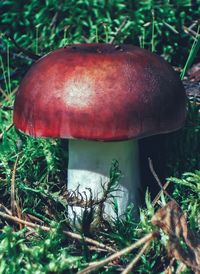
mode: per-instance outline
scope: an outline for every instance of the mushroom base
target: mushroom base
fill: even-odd
[[[118,204],[118,210],[119,216],[123,214],[130,203],[133,203],[137,206],[140,200],[139,189],[140,184],[139,173],[139,158],[137,141],[133,140],[114,142],[103,142],[79,140],[69,140],[69,152],[68,175],[68,191],[74,191],[78,189],[82,196],[85,200],[90,198],[90,193],[88,189],[91,189],[92,197],[94,199],[101,199],[103,193],[102,184],[109,182],[109,171],[111,166],[112,160],[117,160],[119,163],[119,168],[123,175],[119,182],[118,190],[111,194],[117,197],[115,198]],[[112,204],[113,200],[111,199],[105,202],[104,215],[106,217],[116,217]],[[74,205],[73,210],[77,216],[81,216],[84,209]],[[69,206],[69,216],[73,218],[74,214]]]

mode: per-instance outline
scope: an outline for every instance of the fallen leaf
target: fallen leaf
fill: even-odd
[[[155,214],[152,219],[152,224],[162,229],[164,233],[168,235],[169,238],[167,250],[170,257],[180,261],[191,268],[196,274],[200,274],[200,239],[193,231],[189,231],[188,229],[186,217],[180,206],[175,201],[171,201],[166,205],[158,210]]]

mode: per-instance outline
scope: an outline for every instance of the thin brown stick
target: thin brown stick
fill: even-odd
[[[7,212],[5,213],[7,214],[11,216],[12,216],[12,212],[6,207],[2,204],[0,204],[0,212],[3,211]],[[26,228],[30,231],[32,232],[30,233],[35,233],[35,232],[32,228],[28,227]]]
[[[126,16],[122,23],[117,30],[115,34],[112,38],[109,43],[112,44],[113,44],[114,41],[121,31],[126,24],[128,20],[128,16]]]
[[[28,214],[26,215],[28,218],[29,219],[32,221],[38,222],[42,224],[43,222],[44,224],[44,221],[35,216],[31,214]]]
[[[13,123],[9,125],[0,135],[0,140],[2,140],[3,136],[5,133],[6,132],[7,132],[12,128],[14,124]]]
[[[90,273],[95,270],[95,271],[100,268],[104,266],[110,262],[126,254],[131,252],[132,250],[137,248],[143,244],[152,240],[157,237],[158,237],[159,233],[157,231],[148,234],[142,238],[140,239],[135,243],[131,245],[130,246],[123,249],[122,250],[115,253],[105,259],[104,260],[95,262],[90,264],[90,266],[86,268],[79,272],[77,273],[80,274],[86,274]]]
[[[18,87],[17,87],[13,89],[9,95],[10,96],[9,100],[11,100],[10,97],[11,99],[13,95],[17,93],[18,89]]]
[[[163,24],[174,33],[176,34],[180,34],[179,33],[174,27],[167,23],[168,22],[163,21]]]
[[[95,246],[91,246],[89,249],[89,250],[99,252],[107,252],[107,250],[100,248],[99,248]]]
[[[152,160],[149,158],[148,158],[150,170],[152,174],[157,182],[159,186],[166,196],[169,197],[170,200],[173,201],[177,204],[177,203],[170,195],[166,190],[167,189],[164,189],[162,184],[155,171],[153,165]]]
[[[139,252],[135,257],[128,265],[126,268],[121,274],[127,274],[131,272],[133,268],[140,259],[141,257],[145,252],[149,246],[151,241],[152,240],[150,240],[146,242]]]
[[[2,210],[6,212],[6,214],[11,215],[12,215],[12,212],[8,209],[2,204],[0,204],[0,211],[2,211]]]
[[[186,270],[187,266],[182,262],[181,262],[178,267],[175,274],[180,274],[184,272]]]
[[[104,244],[90,238],[86,237],[82,237],[81,235],[71,232],[67,231],[63,231],[64,234],[71,238],[79,241],[83,241],[89,244],[97,246],[97,247],[105,249],[110,252],[116,252],[116,250]],[[0,216],[3,218],[4,218],[13,222],[20,223],[28,227],[34,228],[38,228],[44,231],[50,232],[49,231],[52,229],[49,227],[40,225],[25,221],[14,216],[11,216],[2,212],[0,212]]]
[[[185,26],[183,26],[183,28],[184,32],[188,34],[194,39],[196,39],[197,34],[198,33],[189,28]]]
[[[170,261],[169,265],[167,267],[164,271],[165,274],[172,274],[172,268],[175,261],[175,260],[174,256]]]
[[[163,191],[163,189],[166,190],[170,183],[168,180],[164,185],[163,184],[162,190],[159,191],[159,192],[154,199],[152,203],[153,206],[155,206],[155,205],[158,201],[159,200],[161,195]]]
[[[4,101],[10,102],[13,95],[17,92],[18,88],[19,87],[14,88],[8,95],[0,86],[0,92],[3,96],[5,99]]]
[[[15,181],[16,173],[17,165],[19,157],[19,155],[17,155],[16,161],[15,161],[12,174],[11,183],[11,209],[12,215],[16,215],[16,199],[15,195],[16,197],[15,192]]]
[[[10,98],[9,97],[5,91],[0,87],[0,92],[4,97],[6,100],[7,101],[9,101]]]
[[[36,60],[40,58],[41,56],[38,55],[33,53],[33,52],[30,51],[21,47],[16,41],[13,37],[6,33],[4,33],[5,37],[13,43],[15,47],[25,55],[34,60]]]
[[[60,12],[56,12],[52,18],[52,19],[49,25],[50,28],[54,27],[55,23],[56,23],[59,13]]]

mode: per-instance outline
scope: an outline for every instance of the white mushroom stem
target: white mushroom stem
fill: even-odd
[[[103,193],[102,184],[109,182],[109,171],[111,166],[112,160],[117,160],[119,163],[119,168],[123,175],[119,182],[119,190],[111,194],[117,195],[116,200],[118,204],[119,211],[119,215],[122,215],[125,211],[127,207],[131,202],[137,206],[139,202],[139,163],[138,146],[137,141],[133,140],[116,142],[103,142],[79,140],[69,140],[69,152],[68,175],[68,190],[76,190],[79,185],[79,192],[83,193],[85,190],[89,198],[89,193],[88,188],[92,190],[93,199],[101,199]],[[105,214],[111,217],[116,217],[110,200],[105,203]],[[76,215],[80,216],[84,210],[79,207],[73,207],[73,209],[76,213]],[[72,214],[69,210],[70,215]]]

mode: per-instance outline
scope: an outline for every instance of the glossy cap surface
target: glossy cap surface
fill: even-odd
[[[78,44],[58,49],[39,59],[30,69],[22,81],[18,90],[14,106],[14,123],[17,128],[27,134],[38,137],[80,138],[84,139],[109,141],[143,137],[156,134],[169,132],[179,129],[184,123],[186,111],[186,96],[182,83],[170,65],[160,57],[146,50],[130,45],[117,46],[109,44]]]

